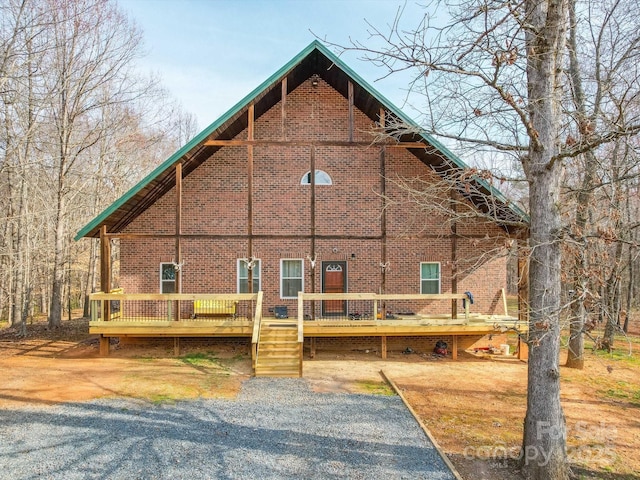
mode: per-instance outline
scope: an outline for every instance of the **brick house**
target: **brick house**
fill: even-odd
[[[77,237],[100,237],[120,240],[120,285],[126,293],[238,293],[263,291],[265,314],[278,306],[286,306],[290,315],[296,316],[298,292],[362,292],[412,294],[473,292],[474,310],[491,315],[501,306],[500,292],[506,285],[506,249],[524,215],[484,180],[474,177],[452,189],[450,196],[468,209],[483,212],[485,216],[450,222],[447,217],[407,201],[408,193],[399,186],[399,178],[430,184],[442,182],[442,176],[467,168],[463,162],[428,135],[408,134],[374,143],[374,134],[393,121],[412,122],[319,42],[312,43],[229,111],[193,139],[78,233]],[[322,302],[322,314],[346,314],[346,302]],[[448,313],[451,302],[441,301],[428,305],[431,313]],[[111,281],[103,278],[103,287]]]

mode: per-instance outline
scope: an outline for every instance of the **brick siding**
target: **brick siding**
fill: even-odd
[[[384,259],[390,266],[385,275],[386,293],[420,293],[420,262],[439,262],[441,266],[441,293],[451,292],[454,257],[457,258],[457,292],[471,291],[476,299],[472,312],[485,313],[501,312],[499,292],[506,284],[506,251],[503,230],[495,225],[472,220],[458,225],[457,254],[453,255],[450,228],[441,217],[406,202],[406,194],[394,181],[401,177],[430,182],[436,179],[435,174],[406,149],[388,147],[382,155],[379,146],[314,146],[293,143],[286,145],[257,145],[253,148],[254,170],[253,183],[252,254],[261,261],[261,285],[265,295],[265,312],[275,305],[289,305],[291,315],[295,315],[296,301],[280,299],[280,260],[284,258],[304,259],[304,291],[321,291],[321,261],[339,260],[347,262],[349,292],[381,292],[383,279],[380,264]],[[183,293],[220,293],[237,291],[237,258],[249,257],[247,147],[234,146],[221,148],[183,180],[181,259],[184,263],[181,279]],[[305,142],[348,141],[348,101],[321,80],[316,88],[305,82],[287,96],[284,131],[280,103],[255,121],[254,138]],[[175,258],[175,238],[146,238],[120,239],[120,284],[127,293],[154,293],[159,291],[159,264]],[[175,190],[171,190],[126,227],[124,233],[175,234]],[[333,184],[315,186],[315,220],[311,214],[311,186],[299,183],[310,169],[312,154],[315,159],[315,168],[329,173]],[[372,121],[356,108],[354,115],[353,140],[371,142]],[[430,308],[433,313],[444,313],[450,310],[450,302],[435,302]],[[386,212],[386,235],[383,231],[383,188],[390,202]],[[314,243],[317,263],[314,271],[306,257],[313,254]],[[383,161],[387,178],[381,175]],[[237,136],[246,139],[246,131]]]

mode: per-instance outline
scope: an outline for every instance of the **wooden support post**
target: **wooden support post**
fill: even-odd
[[[354,137],[354,88],[353,84],[350,80],[348,83],[348,141],[353,143]]]
[[[387,336],[382,336],[381,339],[381,356],[383,360],[386,360],[387,358]]]
[[[455,196],[456,194],[453,188],[450,193],[450,208],[454,217],[454,219],[451,225],[451,231],[450,235],[451,241],[451,294],[458,294],[457,269],[457,262],[458,258],[457,251],[457,224],[455,216],[457,215],[457,204]],[[458,305],[456,299],[451,299],[451,319],[458,319]],[[468,311],[465,307],[465,316],[468,321]],[[464,304],[468,307],[468,301]]]
[[[508,311],[508,307],[506,293],[504,288],[502,288],[501,291],[503,303],[505,317],[509,315]]]
[[[174,354],[175,356],[179,356],[180,354],[180,337],[174,337]]]
[[[110,293],[111,289],[111,243],[110,239],[107,235],[107,230],[106,225],[102,225],[100,231],[100,258],[101,290],[105,293]],[[102,321],[110,321],[110,301],[102,301]]]
[[[386,294],[386,280],[388,263],[387,256],[387,218],[386,214],[387,210],[386,205],[386,150],[384,145],[381,145],[379,155],[380,182],[381,202],[382,202],[381,209],[381,271],[380,294]],[[385,109],[380,109],[379,115],[381,128],[385,129]],[[381,319],[385,319],[385,309],[381,307]],[[374,315],[377,320],[377,309],[374,308]]]
[[[311,337],[310,340],[310,358],[315,358],[316,352],[316,337]]]
[[[453,335],[452,350],[452,358],[453,360],[457,360],[458,354],[458,342],[457,335]]]
[[[518,341],[517,350],[518,348],[517,356],[518,360],[524,360],[522,361],[528,360],[528,344],[520,337],[522,336],[518,336]]]
[[[528,248],[521,241],[518,244],[518,319],[522,322],[529,322],[529,286],[528,282],[529,262]]]
[[[108,356],[110,352],[110,338],[103,335],[100,335],[99,342],[99,352],[100,356]]]
[[[248,248],[247,257],[251,259],[253,255],[253,216],[254,182],[254,151],[252,143],[247,146],[247,250]],[[250,142],[254,140],[254,131],[255,107],[252,102],[248,107],[247,116],[247,138]],[[253,275],[252,270],[248,270],[248,292],[253,292]]]
[[[287,141],[286,120],[286,111],[287,89],[287,79],[286,77],[282,80],[281,89],[281,138],[283,141]]]
[[[182,217],[182,163],[177,163],[175,168],[176,196],[176,216],[175,221],[176,225],[175,236],[175,263],[179,265],[182,263],[181,254]],[[181,267],[180,270],[175,273],[175,293],[182,293],[181,278]],[[177,321],[180,319],[180,312],[181,308],[180,301],[176,301],[174,316],[174,320]]]

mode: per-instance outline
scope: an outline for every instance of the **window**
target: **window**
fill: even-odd
[[[330,176],[325,171],[321,170],[315,170],[315,185],[332,185],[332,180]],[[311,172],[309,171],[302,177],[301,181],[301,185],[311,185]]]
[[[303,260],[299,259],[283,259],[281,262],[281,298],[297,298],[298,292],[303,291]]]
[[[430,263],[424,262],[420,264],[421,293],[422,294],[440,294],[440,263]]]
[[[176,293],[176,271],[174,263],[160,263],[160,293]]]
[[[238,293],[249,293],[248,283],[249,271],[247,261],[243,259],[238,259],[237,271],[238,273]],[[260,259],[252,259],[252,293],[256,293],[260,291],[260,279],[261,275],[260,268]]]

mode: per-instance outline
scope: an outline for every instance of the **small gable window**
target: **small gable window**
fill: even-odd
[[[332,180],[328,173],[322,170],[315,170],[315,185],[332,185]],[[311,185],[311,172],[309,171],[302,177],[301,181],[301,185]]]

